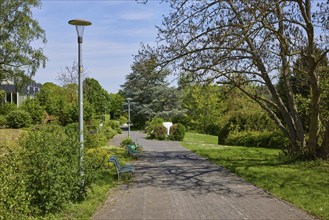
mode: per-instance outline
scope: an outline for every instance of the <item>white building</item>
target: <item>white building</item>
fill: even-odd
[[[2,100],[0,100],[0,103],[7,102],[16,104],[18,108],[21,105],[24,100],[28,97],[34,97],[37,92],[41,90],[42,84],[32,81],[29,85],[24,87],[19,91],[14,83],[13,83],[9,81],[5,81],[7,82],[2,82],[0,85],[0,90],[4,90],[6,93],[5,98]]]

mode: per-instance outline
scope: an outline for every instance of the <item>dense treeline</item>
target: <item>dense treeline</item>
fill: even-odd
[[[270,117],[257,103],[234,86],[227,85],[207,84],[201,84],[191,80],[187,73],[179,79],[178,86],[174,87],[168,83],[168,70],[157,68],[157,60],[155,57],[145,58],[143,54],[135,55],[135,61],[132,67],[132,72],[127,76],[122,92],[123,96],[131,98],[131,116],[133,125],[143,129],[146,125],[146,130],[150,137],[158,137],[158,139],[165,139],[166,129],[161,126],[162,122],[167,121],[184,125],[188,131],[192,131],[207,134],[218,135],[218,143],[222,144],[279,148],[283,148],[287,143],[286,139]],[[257,90],[261,93],[263,89],[250,84],[245,86],[245,90]]]

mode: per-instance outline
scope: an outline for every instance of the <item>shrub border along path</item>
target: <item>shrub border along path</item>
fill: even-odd
[[[136,132],[131,132],[132,139],[143,145],[144,149],[144,156],[139,160],[134,162],[136,169],[136,178],[130,183],[122,185],[114,194],[110,195],[104,205],[94,214],[93,219],[212,219],[311,219],[315,218],[296,208],[291,205],[273,197],[264,191],[244,181],[240,178],[221,167],[213,164],[183,147],[178,142],[168,141],[164,141],[144,140],[144,133]]]

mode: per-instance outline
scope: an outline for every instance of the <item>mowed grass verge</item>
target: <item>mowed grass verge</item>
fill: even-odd
[[[231,146],[225,146],[217,145],[217,136],[204,135],[192,133],[187,133],[182,144],[185,147],[215,163],[224,167],[235,173],[253,184],[266,190],[272,194],[295,205],[311,214],[324,219],[329,219],[329,161],[322,161],[322,160],[306,162],[294,161],[290,161],[283,157],[281,151],[276,149],[258,148]]]

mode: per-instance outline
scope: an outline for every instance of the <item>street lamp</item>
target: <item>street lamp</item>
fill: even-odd
[[[130,122],[131,124],[130,117],[130,100],[131,102],[132,98],[127,98],[128,104],[128,137],[130,137]]]
[[[71,25],[75,25],[78,37],[78,75],[79,105],[79,132],[80,152],[80,167],[81,185],[81,189],[83,188],[84,184],[84,167],[83,165],[84,155],[83,151],[84,147],[83,126],[83,89],[82,72],[81,51],[81,45],[83,41],[83,37],[84,27],[93,24],[90,22],[85,20],[75,19],[67,22]]]

